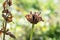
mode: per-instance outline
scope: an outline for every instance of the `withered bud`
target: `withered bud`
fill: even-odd
[[[12,4],[12,0],[9,0],[8,3],[9,6],[13,5]]]
[[[10,32],[7,32],[6,35],[8,35],[13,38],[16,38],[15,35]]]
[[[39,21],[43,21],[42,17],[40,16],[39,16],[38,12],[34,12],[34,13],[33,15],[31,11],[30,14],[29,14],[25,16],[28,21],[33,24],[37,24]]]
[[[4,11],[7,5],[7,1],[6,0],[3,4],[3,5]]]

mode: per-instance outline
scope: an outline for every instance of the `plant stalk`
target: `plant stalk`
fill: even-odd
[[[34,24],[32,24],[32,27],[30,35],[30,40],[32,40],[34,29]]]
[[[7,22],[5,20],[4,31],[3,36],[3,40],[5,40],[5,36],[6,30]]]

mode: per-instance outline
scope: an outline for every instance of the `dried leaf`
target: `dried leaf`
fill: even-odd
[[[16,38],[15,35],[14,36],[11,32],[7,32],[6,35],[8,35],[13,38]]]

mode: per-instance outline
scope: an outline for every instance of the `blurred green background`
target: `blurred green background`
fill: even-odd
[[[9,9],[11,12],[13,16],[13,22],[7,24],[7,29],[11,29],[9,30],[15,35],[17,39],[16,40],[29,40],[29,36],[32,24],[26,20],[25,16],[27,13],[28,15],[30,11],[35,12],[35,11],[40,12],[41,12],[41,15],[44,21],[45,22],[40,22],[35,25],[34,31],[33,40],[60,40],[60,0],[12,0],[13,4]],[[4,1],[2,0],[0,0],[0,27],[1,29],[3,20],[2,16],[2,12],[3,8],[2,5]],[[6,35],[6,40],[15,40],[15,39],[12,38]],[[0,40],[2,40],[2,35],[0,35]],[[7,37],[8,37],[8,38],[7,39]]]

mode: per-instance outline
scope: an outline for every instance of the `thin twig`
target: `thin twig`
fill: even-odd
[[[3,40],[5,40],[5,36],[6,30],[7,22],[5,20],[4,31],[3,36]]]

